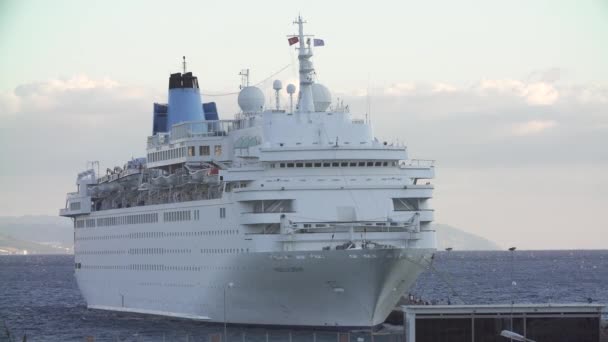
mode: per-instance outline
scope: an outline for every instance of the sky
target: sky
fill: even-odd
[[[315,49],[314,61],[319,81],[330,88],[334,97],[348,103],[355,116],[363,117],[369,105],[375,135],[380,139],[407,143],[411,158],[436,159],[435,197],[436,220],[488,238],[506,248],[541,249],[608,248],[608,223],[603,212],[608,206],[608,48],[608,1],[591,0],[571,1],[502,1],[486,0],[442,1],[309,1],[298,3],[283,1],[22,1],[0,0],[0,145],[0,215],[56,215],[65,200],[65,193],[74,190],[75,175],[91,160],[99,160],[104,168],[122,164],[128,158],[145,155],[145,139],[151,132],[152,102],[165,102],[168,73],[179,71],[182,55],[187,56],[188,66],[199,78],[205,100],[217,101],[221,118],[229,118],[238,110],[235,96],[210,96],[238,91],[240,69],[250,68],[252,83],[258,83],[270,100],[272,79],[295,82],[297,57],[285,38],[297,30],[292,23],[299,12],[307,21],[306,30],[325,40],[326,46]]]

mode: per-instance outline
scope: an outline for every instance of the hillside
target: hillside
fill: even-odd
[[[39,243],[50,243],[63,246],[71,246],[73,243],[73,233],[71,220],[63,217],[47,216],[24,216],[20,217],[0,217],[0,233],[14,238],[14,239]]]
[[[0,233],[3,237],[3,245],[8,248],[11,244],[15,244],[14,248],[33,250],[45,250],[49,247],[40,244],[50,244],[63,247],[71,248],[73,243],[73,232],[71,220],[66,218],[50,216],[24,216],[22,217],[0,217]],[[447,247],[451,247],[457,250],[496,250],[500,248],[497,244],[487,239],[467,232],[461,229],[444,224],[435,224],[437,233],[438,249],[442,250]],[[33,243],[33,245],[28,245],[28,243]]]
[[[446,248],[450,247],[456,250],[497,250],[501,249],[498,244],[485,238],[445,224],[434,224],[437,232],[437,245],[438,250],[443,250]]]
[[[29,254],[58,254],[71,253],[73,245],[73,234],[71,221],[67,218],[48,216],[24,216],[22,217],[0,217],[0,254],[23,254],[25,250]]]
[[[55,246],[47,245],[29,241],[20,240],[10,236],[0,233],[0,254],[24,254],[24,250],[29,254],[65,254],[69,252],[66,249]]]

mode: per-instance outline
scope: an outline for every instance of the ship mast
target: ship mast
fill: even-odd
[[[303,24],[306,23],[299,15],[294,24],[298,24],[299,32],[299,52],[298,56],[299,62],[299,74],[300,88],[298,102],[298,112],[314,112],[314,106],[312,88],[314,68],[310,59],[313,55],[310,43],[311,45],[310,38],[305,41],[305,37],[303,29]]]

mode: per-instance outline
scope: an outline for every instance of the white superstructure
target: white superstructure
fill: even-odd
[[[311,58],[313,54],[311,39],[304,35],[302,19],[297,19],[299,34],[289,39],[299,41],[300,85],[296,103],[290,103],[284,111],[278,103],[281,81],[273,84],[277,93],[275,106],[266,105],[263,92],[245,83],[238,100],[242,111],[232,120],[219,120],[213,107],[201,107],[197,78],[186,72],[170,75],[169,104],[155,104],[154,134],[147,141],[147,157],[131,160],[123,167],[109,168],[103,177],[91,169],[77,175],[78,191],[67,195],[66,207],[59,214],[74,218],[75,277],[89,308],[158,314],[231,323],[320,326],[370,326],[382,323],[405,291],[411,286],[435,250],[435,234],[430,225],[434,215],[428,204],[434,187],[426,181],[434,176],[433,162],[408,159],[406,147],[389,144],[373,137],[371,123],[353,118],[347,106],[333,103],[328,89],[316,83]],[[295,88],[290,84],[286,88],[291,95]]]

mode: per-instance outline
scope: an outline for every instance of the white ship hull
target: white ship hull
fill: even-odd
[[[243,234],[237,222],[234,206],[221,200],[211,200],[156,206],[112,210],[90,214],[89,220],[110,225],[76,229],[75,238],[76,280],[89,308],[164,315],[218,322],[224,322],[224,290],[226,290],[226,320],[231,323],[250,324],[320,326],[370,326],[382,323],[400,298],[412,285],[429,260],[434,250],[430,248],[353,249],[339,250],[279,251],[259,251],[278,244],[276,236]],[[124,225],[125,217],[150,217],[142,215],[158,215],[159,222],[140,224],[137,220]],[[164,222],[174,220],[170,213],[191,212],[178,222]],[[217,213],[220,207],[227,208],[228,216],[219,220]]]
[[[361,250],[261,253],[213,257],[198,261],[201,271],[136,271],[135,276],[129,276],[125,271],[103,270],[90,274],[77,274],[78,283],[90,308],[155,314],[224,322],[224,290],[226,290],[226,321],[230,323],[276,325],[329,326],[374,326],[384,321],[400,297],[416,280],[432,250],[412,249]],[[230,289],[225,285],[231,282],[235,284]]]

